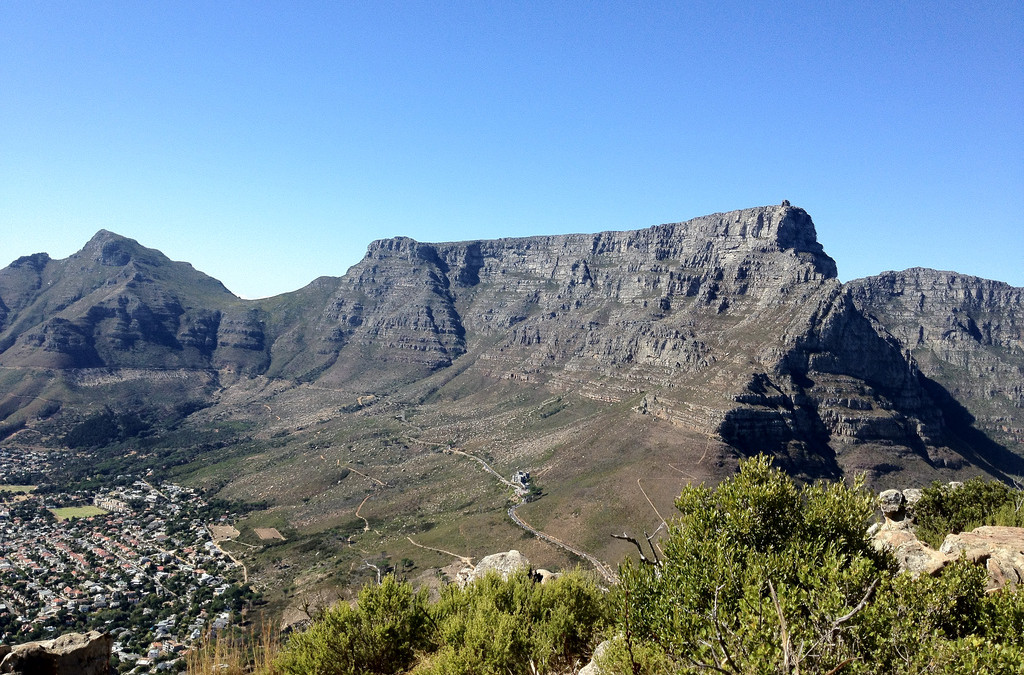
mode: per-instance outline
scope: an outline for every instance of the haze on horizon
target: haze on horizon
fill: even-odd
[[[301,4],[286,3],[48,4],[18,1],[0,4],[0,266],[34,251],[66,258],[103,227],[192,264],[246,298],[295,290],[320,275],[341,276],[373,239],[402,235],[428,242],[639,228],[787,199],[811,213],[826,251],[836,260],[842,280],[916,266],[949,269],[1024,286],[1024,58],[1024,4],[1000,1],[982,6],[869,2],[854,7],[822,8],[816,3],[686,3],[484,6],[477,3]]]

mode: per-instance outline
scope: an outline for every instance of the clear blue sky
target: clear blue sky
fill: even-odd
[[[320,275],[342,275],[372,239],[398,235],[437,241],[636,228],[786,199],[809,210],[843,280],[916,265],[948,269],[1024,284],[1024,2],[874,2],[623,2],[128,2],[0,1],[0,265],[37,250],[65,258],[102,227],[123,234],[216,276],[240,296],[257,297],[297,289]]]

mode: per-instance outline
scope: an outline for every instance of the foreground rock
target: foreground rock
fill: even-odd
[[[598,664],[604,655],[606,651],[611,650],[613,640],[605,640],[598,645],[594,651],[590,662],[588,663],[580,670],[578,675],[607,675]]]
[[[0,650],[9,650],[0,661],[0,673],[13,673],[19,675],[107,675],[110,671],[110,658],[113,641],[111,636],[95,631],[84,634],[76,633],[67,634],[52,640],[26,643],[12,648],[3,646]]]
[[[915,576],[922,574],[934,575],[959,556],[937,551],[918,539],[916,535],[909,526],[891,525],[887,523],[872,535],[872,542],[877,550],[889,550],[895,558],[899,566],[900,571],[907,572]]]
[[[981,526],[970,532],[947,535],[938,551],[918,539],[913,529],[913,505],[920,500],[921,490],[908,489],[903,491],[887,490],[879,495],[878,502],[885,521],[871,528],[868,533],[876,549],[890,551],[897,561],[900,570],[916,576],[922,574],[935,575],[951,562],[964,558],[975,564],[985,566],[989,579],[986,590],[992,591],[1008,585],[1012,588],[1024,582],[1024,528],[997,526]],[[960,483],[949,483],[950,489],[958,489]]]
[[[1006,586],[1015,587],[1024,581],[1024,528],[997,526],[982,526],[970,532],[948,535],[940,548],[941,553],[955,558],[965,557],[975,563],[985,565],[989,575],[989,589],[1000,588]]]

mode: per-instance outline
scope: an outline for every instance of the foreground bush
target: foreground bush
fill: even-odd
[[[873,515],[873,496],[859,485],[829,484],[801,488],[764,458],[743,462],[739,473],[716,488],[688,487],[676,501],[681,517],[672,524],[658,564],[624,564],[614,601],[620,609],[622,637],[606,661],[612,672],[655,673],[715,672],[726,673],[825,673],[1024,672],[1021,632],[1024,608],[1020,593],[1007,592],[985,597],[985,570],[965,563],[952,565],[938,578],[897,575],[890,557],[872,550],[865,533]]]
[[[437,603],[429,604],[424,593],[415,594],[409,584],[387,576],[381,585],[364,587],[355,606],[341,605],[325,612],[308,631],[293,636],[277,659],[276,671],[296,675],[353,675],[357,673],[387,674],[409,672],[437,675],[473,674],[498,675],[566,672],[589,655],[596,638],[609,622],[602,592],[588,576],[575,571],[543,585],[534,582],[525,571],[506,580],[492,574],[466,587],[448,586]]]
[[[947,534],[963,532],[982,525],[1001,525],[1019,527],[1024,526],[1024,494],[1019,490],[1014,490],[997,481],[986,481],[979,477],[969,480],[957,489],[952,489],[947,485],[936,483],[922,491],[922,498],[914,507],[917,535],[932,547],[938,548]]]

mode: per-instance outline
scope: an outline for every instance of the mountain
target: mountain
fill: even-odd
[[[293,293],[262,300],[239,300],[214,279],[128,239],[102,230],[79,252],[61,261],[41,254],[20,258],[0,272],[0,421],[24,442],[58,446],[69,430],[100,409],[158,408],[145,438],[111,440],[106,456],[151,447],[157,470],[218,489],[223,496],[265,503],[264,517],[305,537],[362,533],[361,511],[370,490],[377,531],[395,548],[411,532],[449,551],[454,539],[467,549],[494,548],[521,535],[505,517],[504,497],[473,462],[438,450],[454,447],[488,461],[502,473],[530,467],[545,496],[519,511],[534,526],[610,558],[622,552],[605,531],[626,525],[653,529],[685,482],[723,479],[743,455],[769,451],[789,472],[808,479],[863,474],[878,488],[987,474],[1006,480],[1024,474],[1021,409],[1024,404],[1024,359],[1020,329],[1021,288],[951,273],[908,269],[842,285],[806,211],[783,203],[631,231],[428,244],[401,237],[372,242],[364,259],[341,278],[324,277]],[[347,478],[358,465],[364,484]]]
[[[986,460],[970,453],[992,453],[989,471],[998,475],[1000,470],[1019,475],[1024,469],[1017,458],[1005,452],[1007,447],[1020,456],[1024,433],[1024,290],[999,282],[955,273],[916,268],[900,272],[891,272],[847,283],[847,290],[855,306],[870,319],[877,332],[897,341],[921,371],[923,381],[942,411],[947,433],[973,460],[984,466]]]

